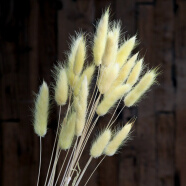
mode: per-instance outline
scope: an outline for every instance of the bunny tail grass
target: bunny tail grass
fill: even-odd
[[[99,137],[95,140],[92,146],[90,151],[90,155],[95,158],[97,158],[102,155],[105,148],[109,141],[110,141],[111,137],[112,134],[110,129],[106,129],[105,131],[101,133]]]
[[[135,36],[131,38],[130,39],[123,43],[119,49],[118,54],[117,52],[117,57],[116,61],[119,65],[121,67],[123,66],[130,55],[135,46],[136,38],[136,36]]]
[[[94,38],[93,50],[94,62],[96,66],[98,66],[102,63],[102,59],[105,49],[106,42],[107,38],[108,29],[109,21],[109,10],[108,8],[100,20],[97,26],[96,31]]]
[[[68,81],[67,76],[66,69],[62,68],[64,67],[59,67],[60,69],[59,68],[56,80],[55,93],[55,99],[58,105],[65,105],[68,98]]]
[[[127,84],[123,84],[125,85],[120,85],[115,88],[111,90],[107,93],[104,96],[103,100],[101,102],[98,106],[96,112],[99,116],[102,116],[106,114],[112,106],[114,106],[115,103],[131,89],[131,86]]]
[[[127,80],[126,84],[130,84],[132,86],[138,81],[141,71],[142,73],[143,65],[143,59],[142,59],[138,61],[132,70],[132,71],[129,76]]]
[[[108,33],[106,45],[102,61],[102,65],[103,65],[107,67],[111,64],[115,62],[116,61],[116,57],[118,48],[119,37],[120,33],[120,27],[119,22],[113,29],[113,30]]]
[[[119,74],[116,80],[114,81],[113,86],[116,86],[122,84],[124,82],[125,82],[129,75],[132,69],[135,64],[138,54],[138,53],[134,55],[127,61],[127,62],[120,70]]]
[[[70,148],[72,144],[75,133],[76,116],[76,113],[74,112],[72,112],[67,121],[63,124],[62,124],[60,133],[59,138],[58,144],[61,149],[66,150]]]
[[[102,69],[101,68],[100,76],[98,80],[98,88],[101,94],[105,94],[109,89],[114,81],[117,77],[119,72],[119,66],[120,65],[116,64],[111,65],[113,64],[109,65],[109,66]]]
[[[79,45],[82,39],[82,35],[81,34],[77,34],[77,36],[72,38],[72,43],[70,49],[70,51],[68,55],[67,64],[67,73],[68,81],[71,87],[73,87],[75,85],[78,78],[79,77],[75,75],[73,69],[74,71],[74,66],[76,55],[78,48]]]
[[[132,124],[134,123],[129,123],[125,125],[121,130],[116,133],[114,137],[110,142],[105,149],[104,154],[105,152],[105,155],[109,156],[113,156],[117,151],[122,144],[124,143],[127,138],[130,131],[132,127]]]
[[[34,117],[34,130],[37,135],[41,137],[44,137],[47,131],[48,114],[49,110],[49,90],[47,85],[43,80],[43,83],[40,88],[39,92],[37,96],[35,104]]]
[[[83,72],[83,73],[79,79],[74,89],[74,95],[77,96],[78,96],[81,86],[82,83],[86,75],[87,78],[88,86],[91,84],[92,78],[94,74],[95,70],[95,65],[91,65],[87,67]]]
[[[77,114],[76,115],[76,136],[81,136],[82,132],[84,128],[86,116],[87,103],[88,93],[88,87],[87,78],[86,75],[82,83],[82,84],[78,97],[78,104],[77,102],[76,107],[75,109]]]
[[[139,82],[134,88],[131,92],[130,91],[126,97],[125,96],[124,102],[127,107],[130,107],[137,103],[141,97],[155,82],[156,77],[157,75],[156,70],[152,70],[148,72],[147,72],[142,78]]]
[[[79,75],[81,72],[83,68],[84,63],[86,56],[86,43],[84,37],[83,39],[83,35],[80,41],[79,46],[78,46],[75,58],[75,61],[73,70],[75,75]]]

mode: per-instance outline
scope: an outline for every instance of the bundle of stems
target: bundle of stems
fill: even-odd
[[[91,162],[95,158],[102,156],[101,160],[91,175],[88,176],[86,185],[94,172],[106,156],[113,156],[118,150],[130,137],[131,129],[135,121],[135,118],[132,119],[118,130],[113,130],[113,126],[124,107],[130,107],[136,105],[147,90],[155,83],[157,75],[157,68],[150,70],[144,68],[143,59],[139,59],[138,53],[132,55],[132,52],[136,45],[136,36],[126,40],[122,39],[121,28],[120,22],[117,21],[109,22],[109,8],[103,14],[96,27],[96,31],[94,35],[92,48],[93,60],[91,64],[86,62],[88,47],[85,35],[84,33],[77,33],[75,37],[72,37],[72,43],[65,64],[58,64],[55,68],[54,72],[55,76],[54,95],[54,99],[59,108],[58,125],[55,139],[44,186],[50,186],[60,184],[60,186],[65,186],[69,185],[78,186],[81,182],[82,178]],[[40,138],[40,161],[37,185],[39,185],[39,181],[41,164],[41,139],[46,135],[49,110],[49,88],[44,81],[41,86],[35,102],[34,119],[34,128],[35,132]],[[90,136],[95,128],[99,118],[104,116],[110,111],[112,107],[115,107],[113,114],[106,126],[93,142],[90,148],[89,158],[85,166],[80,168],[79,163]],[[56,167],[62,151],[66,153],[65,157],[59,173],[56,173]],[[67,105],[67,110],[63,119],[61,115],[62,106]],[[124,103],[118,115],[115,114],[122,100]],[[91,90],[91,84],[94,77],[96,81],[95,85]]]

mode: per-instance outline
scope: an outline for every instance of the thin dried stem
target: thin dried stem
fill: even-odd
[[[84,174],[87,169],[93,158],[92,155],[87,162],[80,176],[75,185],[76,186],[78,186]]]
[[[105,159],[106,155],[100,160],[100,161],[97,165],[96,167],[91,174],[86,182],[84,186],[86,186],[89,181],[94,173],[97,169],[104,159]]]
[[[78,161],[77,161],[79,153],[80,153],[81,147],[86,136],[86,135],[88,128],[86,131],[87,126],[90,126],[90,123],[93,118],[93,117],[95,113],[96,108],[98,104],[99,100],[101,96],[101,94],[100,94],[94,106],[94,109],[92,109],[92,112],[90,116],[90,120],[88,121],[89,123],[87,124],[86,122],[85,127],[83,131],[79,142],[79,143],[75,153],[74,152],[74,156],[73,158],[69,169],[69,173],[67,175],[66,179],[68,182],[69,178],[73,177],[71,175],[71,171],[75,172],[74,171],[74,165],[77,165]]]
[[[68,167],[72,165],[69,163],[72,163],[71,160],[73,161],[73,159],[75,152],[77,144],[79,138],[77,137],[75,144],[71,153],[71,155],[69,159],[68,163],[66,167],[65,173],[64,174],[60,185],[62,186],[65,181],[66,175],[68,175],[69,170],[71,169]]]
[[[110,130],[111,127],[115,122],[125,107],[124,105],[114,120],[107,128],[109,128]]]
[[[67,154],[66,152],[65,158],[62,165],[60,169],[60,171],[56,180],[55,185],[56,186],[60,176],[65,163],[68,156],[69,150],[68,148]]]
[[[42,144],[41,135],[40,138],[40,155],[39,166],[38,177],[37,182],[37,186],[39,185],[40,173],[41,167],[41,163],[42,159],[41,161],[42,151]]]
[[[49,172],[51,165],[53,157],[55,147],[57,139],[59,127],[60,119],[61,111],[61,107],[60,105],[59,110],[58,123],[57,130],[54,143],[53,146],[53,148],[51,156],[49,165],[46,178],[45,181],[45,182],[44,186],[46,186],[47,181],[49,173]]]
[[[96,98],[94,96],[96,89],[99,75],[100,71],[100,65],[98,68],[98,74],[96,79],[96,83],[94,87],[93,93],[89,102],[89,104],[87,110],[88,111],[92,101],[93,97]]]
[[[99,118],[99,116],[98,116],[92,125],[90,130],[85,139],[84,142],[81,147],[79,155],[73,170],[72,171],[71,175],[69,176],[72,177],[75,170],[77,166],[82,154],[84,149],[91,134],[91,133],[95,126]]]
[[[59,150],[59,146],[57,146],[56,154],[55,157],[53,166],[50,178],[48,184],[48,186],[53,185],[55,173],[56,171],[56,167],[58,160],[59,155],[58,157]]]
[[[113,114],[112,115],[111,119],[110,119],[108,124],[107,125],[106,129],[108,129],[110,124],[111,124],[113,118],[119,106],[122,99],[123,98],[121,98],[118,103],[115,109]],[[122,112],[120,110],[119,114]],[[119,115],[117,116],[119,117]],[[121,110],[122,110],[122,109],[121,108]]]

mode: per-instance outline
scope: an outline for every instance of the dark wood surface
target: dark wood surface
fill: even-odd
[[[134,128],[133,139],[115,157],[106,158],[89,182],[89,186],[186,186],[186,180],[186,66],[186,0],[83,0],[12,0],[0,1],[0,186],[23,186],[36,185],[39,157],[39,138],[33,133],[31,108],[33,104],[33,92],[36,92],[43,79],[48,83],[52,82],[51,70],[57,60],[64,61],[65,57],[64,51],[68,49],[69,35],[80,29],[87,32],[93,32],[95,22],[100,16],[104,8],[110,5],[112,12],[112,19],[121,19],[126,36],[131,36],[137,33],[140,43],[138,48],[150,67],[161,65],[162,73],[158,80],[160,85],[153,88],[137,107],[125,109],[118,122],[124,123],[135,114],[138,118]],[[41,176],[41,184],[43,186],[55,133],[57,112],[54,105],[48,132],[43,142],[43,152]],[[93,161],[88,172],[87,177],[99,161],[99,159]],[[84,163],[88,157],[88,148],[83,158]],[[63,153],[59,162],[62,162]]]

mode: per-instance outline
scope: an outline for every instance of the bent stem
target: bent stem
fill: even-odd
[[[66,167],[65,172],[64,174],[60,185],[62,186],[66,180],[64,179],[66,179],[66,175],[68,175],[70,170],[70,167],[72,163],[74,156],[77,144],[79,138],[77,137],[76,141],[70,156],[68,163]]]
[[[41,167],[41,163],[42,149],[42,144],[41,135],[40,138],[40,155],[39,166],[38,177],[37,182],[37,186],[39,185],[40,173]]]
[[[91,156],[85,166],[78,180],[75,185],[76,186],[78,186],[84,174],[87,169],[87,168],[91,162],[93,158],[92,156]]]
[[[82,134],[80,140],[76,151],[74,155],[73,160],[71,163],[71,167],[69,171],[70,171],[67,178],[67,180],[69,176],[72,177],[74,172],[74,170],[76,167],[81,156],[83,151],[82,150],[84,144],[83,143],[87,135],[88,130],[92,121],[94,115],[98,104],[101,97],[101,95],[100,93],[96,101],[92,107],[91,112],[89,115],[89,117],[86,123]],[[72,174],[71,172],[72,170]],[[96,121],[97,123],[97,120]]]

